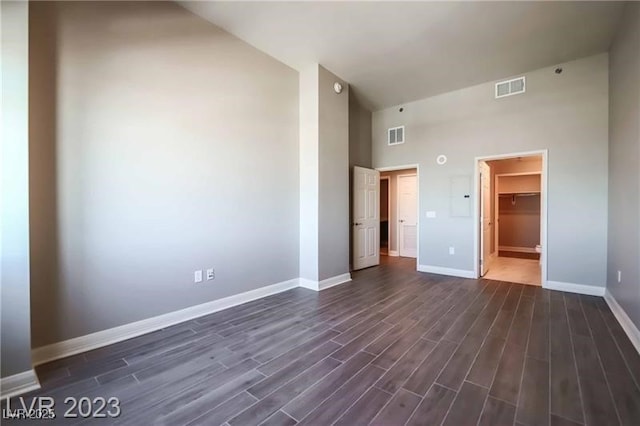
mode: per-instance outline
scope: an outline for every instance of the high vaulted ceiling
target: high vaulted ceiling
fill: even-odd
[[[623,10],[623,2],[597,2],[180,2],[183,6],[297,70],[311,62],[318,62],[350,83],[359,98],[370,108],[375,110],[509,76],[606,51],[611,43]]]

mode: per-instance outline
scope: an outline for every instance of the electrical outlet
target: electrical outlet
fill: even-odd
[[[621,281],[621,272],[619,269],[617,272],[617,280],[619,284]]]
[[[196,270],[194,273],[194,281],[195,283],[199,283],[203,281],[203,271],[201,270]]]
[[[208,270],[207,268],[206,274],[207,280],[211,280],[215,279],[215,273],[214,268],[209,268]]]
[[[454,255],[455,253],[455,247],[449,247],[449,253],[450,255]]]

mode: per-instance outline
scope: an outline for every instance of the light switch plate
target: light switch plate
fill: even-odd
[[[194,273],[194,281],[195,283],[199,283],[203,281],[203,271],[201,270],[196,270]]]
[[[426,217],[429,218],[436,218],[436,212],[434,211],[427,211],[426,213]]]
[[[450,255],[454,255],[455,253],[455,247],[449,247],[449,253]]]

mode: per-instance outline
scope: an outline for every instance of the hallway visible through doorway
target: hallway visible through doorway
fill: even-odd
[[[397,257],[417,258],[418,244],[418,172],[417,168],[402,168],[395,170],[385,170],[380,173],[380,254]]]

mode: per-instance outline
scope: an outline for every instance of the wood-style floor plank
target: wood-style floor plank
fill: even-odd
[[[443,423],[446,426],[467,426],[476,425],[481,415],[487,394],[487,389],[467,382],[465,382],[456,397]]]
[[[640,425],[640,357],[603,298],[563,293],[530,286],[487,280],[472,280],[415,272],[415,259],[383,258],[380,266],[354,272],[352,282],[319,292],[298,288],[178,324],[138,337],[36,367],[43,388],[25,395],[27,405],[35,396],[53,396],[60,406],[66,396],[85,397],[115,396],[121,399],[122,415],[116,419],[77,419],[63,424],[186,425],[293,425],[297,424],[382,425],[466,424],[495,425]],[[9,419],[6,424],[23,424]]]
[[[441,424],[456,396],[456,392],[436,384],[430,388],[412,416],[407,423],[407,426],[436,425]]]

